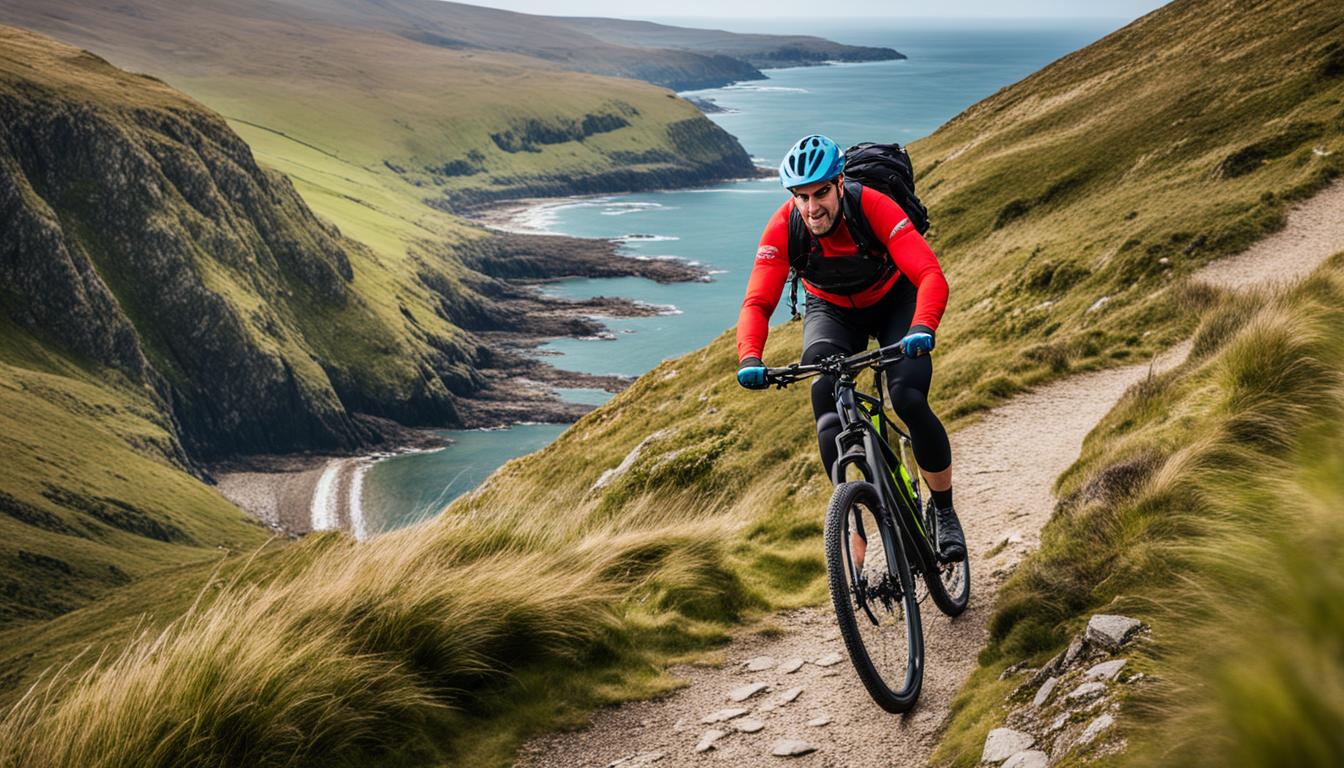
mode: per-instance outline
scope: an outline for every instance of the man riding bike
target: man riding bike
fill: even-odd
[[[738,381],[744,388],[759,389],[770,386],[762,357],[771,315],[778,303],[790,271],[790,227],[807,234],[813,251],[799,272],[806,291],[802,364],[810,364],[833,355],[849,355],[863,350],[874,335],[883,346],[901,342],[906,355],[885,372],[892,408],[909,430],[915,456],[935,509],[939,555],[949,562],[966,558],[966,542],[952,503],[951,449],[946,430],[928,404],[934,334],[946,305],[949,288],[936,257],[898,203],[882,193],[843,179],[845,154],[826,136],[810,135],[793,145],[780,165],[780,182],[793,196],[773,214],[762,235],[737,325]],[[813,383],[811,395],[821,457],[828,477],[838,456],[835,439],[841,427],[833,396],[834,376],[821,376]],[[860,214],[881,243],[877,256],[861,252],[847,219]],[[865,543],[855,541],[853,550],[860,561]]]

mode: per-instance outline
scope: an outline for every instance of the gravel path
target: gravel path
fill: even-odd
[[[519,766],[729,765],[744,768],[790,762],[810,766],[926,765],[956,691],[975,665],[976,654],[983,645],[997,585],[1037,542],[1053,508],[1052,483],[1078,456],[1083,439],[1130,385],[1185,358],[1188,342],[1166,352],[1152,363],[1083,374],[1022,394],[951,436],[958,467],[957,499],[972,556],[972,606],[955,621],[942,616],[928,600],[921,607],[925,622],[926,664],[923,693],[914,713],[892,717],[872,704],[849,663],[829,606],[784,613],[775,618],[784,634],[769,638],[743,633],[728,646],[724,667],[688,666],[671,670],[687,686],[658,700],[631,703],[597,712],[587,729],[544,736],[528,743],[518,753]],[[1290,212],[1287,227],[1239,255],[1204,267],[1195,278],[1228,287],[1298,279],[1344,246],[1344,183],[1337,183]],[[802,741],[814,751],[790,759],[772,755],[782,740]],[[738,703],[730,698],[736,689],[759,682],[765,689]],[[708,716],[732,707],[748,711],[723,722],[703,723]],[[768,668],[748,671],[751,659]],[[1006,539],[1008,543],[991,558],[988,553]]]
[[[1290,210],[1285,228],[1259,241],[1240,254],[1208,264],[1194,275],[1196,279],[1222,287],[1237,288],[1258,284],[1293,282],[1307,275],[1329,257],[1344,249],[1344,181],[1337,182]]]

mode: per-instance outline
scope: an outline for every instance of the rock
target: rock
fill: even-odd
[[[1061,660],[1061,670],[1073,664],[1082,654],[1086,648],[1086,640],[1081,637],[1075,637],[1065,651]]]
[[[725,708],[716,711],[704,717],[701,722],[707,724],[722,722],[747,714],[749,710],[741,708]]]
[[[1066,711],[1060,714],[1046,727],[1045,732],[1047,734],[1053,733],[1062,729],[1067,725],[1070,713]]]
[[[633,768],[640,766],[648,765],[659,761],[665,756],[664,752],[658,751],[656,752],[644,753],[620,759],[608,764],[607,768]]]
[[[1086,311],[1086,313],[1091,313],[1100,309],[1104,306],[1111,300],[1111,296],[1102,296],[1093,303]]]
[[[998,679],[1002,681],[1025,670],[1029,670],[1028,664],[1025,660],[1011,665],[1005,668],[1000,674]]]
[[[1035,742],[1034,737],[1027,733],[1007,728],[997,728],[990,731],[986,739],[982,753],[981,762],[999,763],[1004,761],[1015,754],[1031,747]]]
[[[806,722],[806,725],[810,727],[822,727],[828,725],[831,721],[828,716],[823,715],[812,719]]]
[[[616,467],[604,471],[593,484],[590,490],[597,491],[609,486],[623,475],[632,467],[649,444],[671,433],[672,429],[660,429],[646,437],[630,451]]]
[[[833,669],[823,671],[818,677],[833,677],[838,676],[839,673]]]
[[[780,703],[790,703],[796,700],[804,690],[802,686],[791,688],[783,692],[778,698]]]
[[[1032,707],[1040,707],[1047,701],[1059,682],[1059,678],[1052,676],[1045,681],[1037,692],[1032,702]]]
[[[1103,714],[1091,722],[1079,737],[1077,743],[1079,745],[1084,745],[1089,743],[1096,739],[1100,734],[1114,725],[1114,718],[1109,714]]]
[[[1083,700],[1095,697],[1100,695],[1104,692],[1106,687],[1104,683],[1095,682],[1086,682],[1078,686],[1067,694],[1067,698],[1071,700]]]
[[[1142,627],[1141,622],[1125,616],[1098,614],[1091,617],[1086,628],[1085,635],[1087,640],[1112,652],[1118,651],[1121,646],[1136,632]]]
[[[800,658],[793,658],[782,662],[779,666],[779,671],[784,674],[792,674],[801,668],[805,662]]]
[[[768,689],[768,684],[758,682],[741,686],[732,690],[729,695],[729,699],[734,702],[742,702]]]
[[[843,661],[843,657],[838,653],[832,652],[821,657],[814,661],[817,666],[826,667],[830,667]]]
[[[704,733],[695,747],[695,753],[705,752],[715,747],[715,742],[727,734],[727,732],[722,730],[713,729]]]
[[[1088,669],[1084,674],[1084,678],[1088,680],[1093,680],[1108,681],[1115,678],[1127,663],[1127,659],[1121,658],[1097,664]]]
[[[686,723],[685,719],[678,719],[673,726],[673,731],[677,733],[683,732],[689,729],[689,725]]]
[[[1026,751],[1021,751],[1011,756],[1002,764],[1002,768],[1046,768],[1048,761],[1048,755],[1044,752],[1037,750],[1030,750]]]
[[[736,730],[746,733],[754,733],[758,732],[764,728],[764,723],[759,720],[752,718],[742,718],[734,723]]]
[[[796,739],[782,739],[775,742],[771,754],[775,756],[780,756],[791,757],[804,755],[816,751],[817,747],[805,741]]]
[[[774,658],[767,656],[761,656],[748,660],[745,664],[747,672],[761,672],[775,667],[777,662]]]

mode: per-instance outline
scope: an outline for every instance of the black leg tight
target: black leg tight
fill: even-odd
[[[931,382],[932,368],[931,357],[926,356],[904,359],[887,370],[887,392],[892,409],[906,426],[911,436],[916,460],[920,467],[930,472],[939,472],[951,465],[950,443],[945,429],[928,404],[927,393]],[[835,411],[834,390],[834,376],[821,376],[814,381],[811,391],[812,406],[817,426],[818,446],[823,464],[828,476],[838,456],[835,439],[842,427]],[[811,345],[803,355],[802,362],[807,365],[830,355],[851,352],[828,342],[818,342]]]

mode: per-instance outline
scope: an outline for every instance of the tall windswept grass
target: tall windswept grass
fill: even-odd
[[[1290,289],[1225,296],[1211,306],[1196,337],[1193,355],[1181,368],[1135,386],[1089,438],[1079,462],[1061,480],[1062,502],[1043,534],[1042,548],[1021,566],[1004,588],[977,684],[987,689],[1003,667],[1022,659],[1045,660],[1096,612],[1125,613],[1152,625],[1151,640],[1127,651],[1149,682],[1119,688],[1123,706],[1120,728],[1133,747],[1107,764],[1210,766],[1334,766],[1344,764],[1344,292],[1344,256],[1338,256],[1303,283]],[[976,690],[967,690],[949,733],[979,734],[998,724],[999,707],[969,706]],[[977,762],[980,740],[956,737],[947,740],[940,756],[959,766]],[[1084,750],[1052,757],[1052,764],[1073,765],[1096,758]]]
[[[258,586],[226,585],[160,633],[143,636],[73,679],[57,670],[29,691],[0,721],[0,766],[222,766],[361,765],[402,748],[431,717],[470,705],[478,692],[509,683],[512,673],[530,666],[579,662],[624,641],[629,604],[653,601],[664,613],[695,612],[699,603],[735,600],[722,560],[723,523],[675,507],[649,512],[639,525],[576,526],[573,519],[528,520],[526,498],[511,498],[501,508],[435,520],[361,544],[330,534],[305,543],[317,552],[294,576]]]

